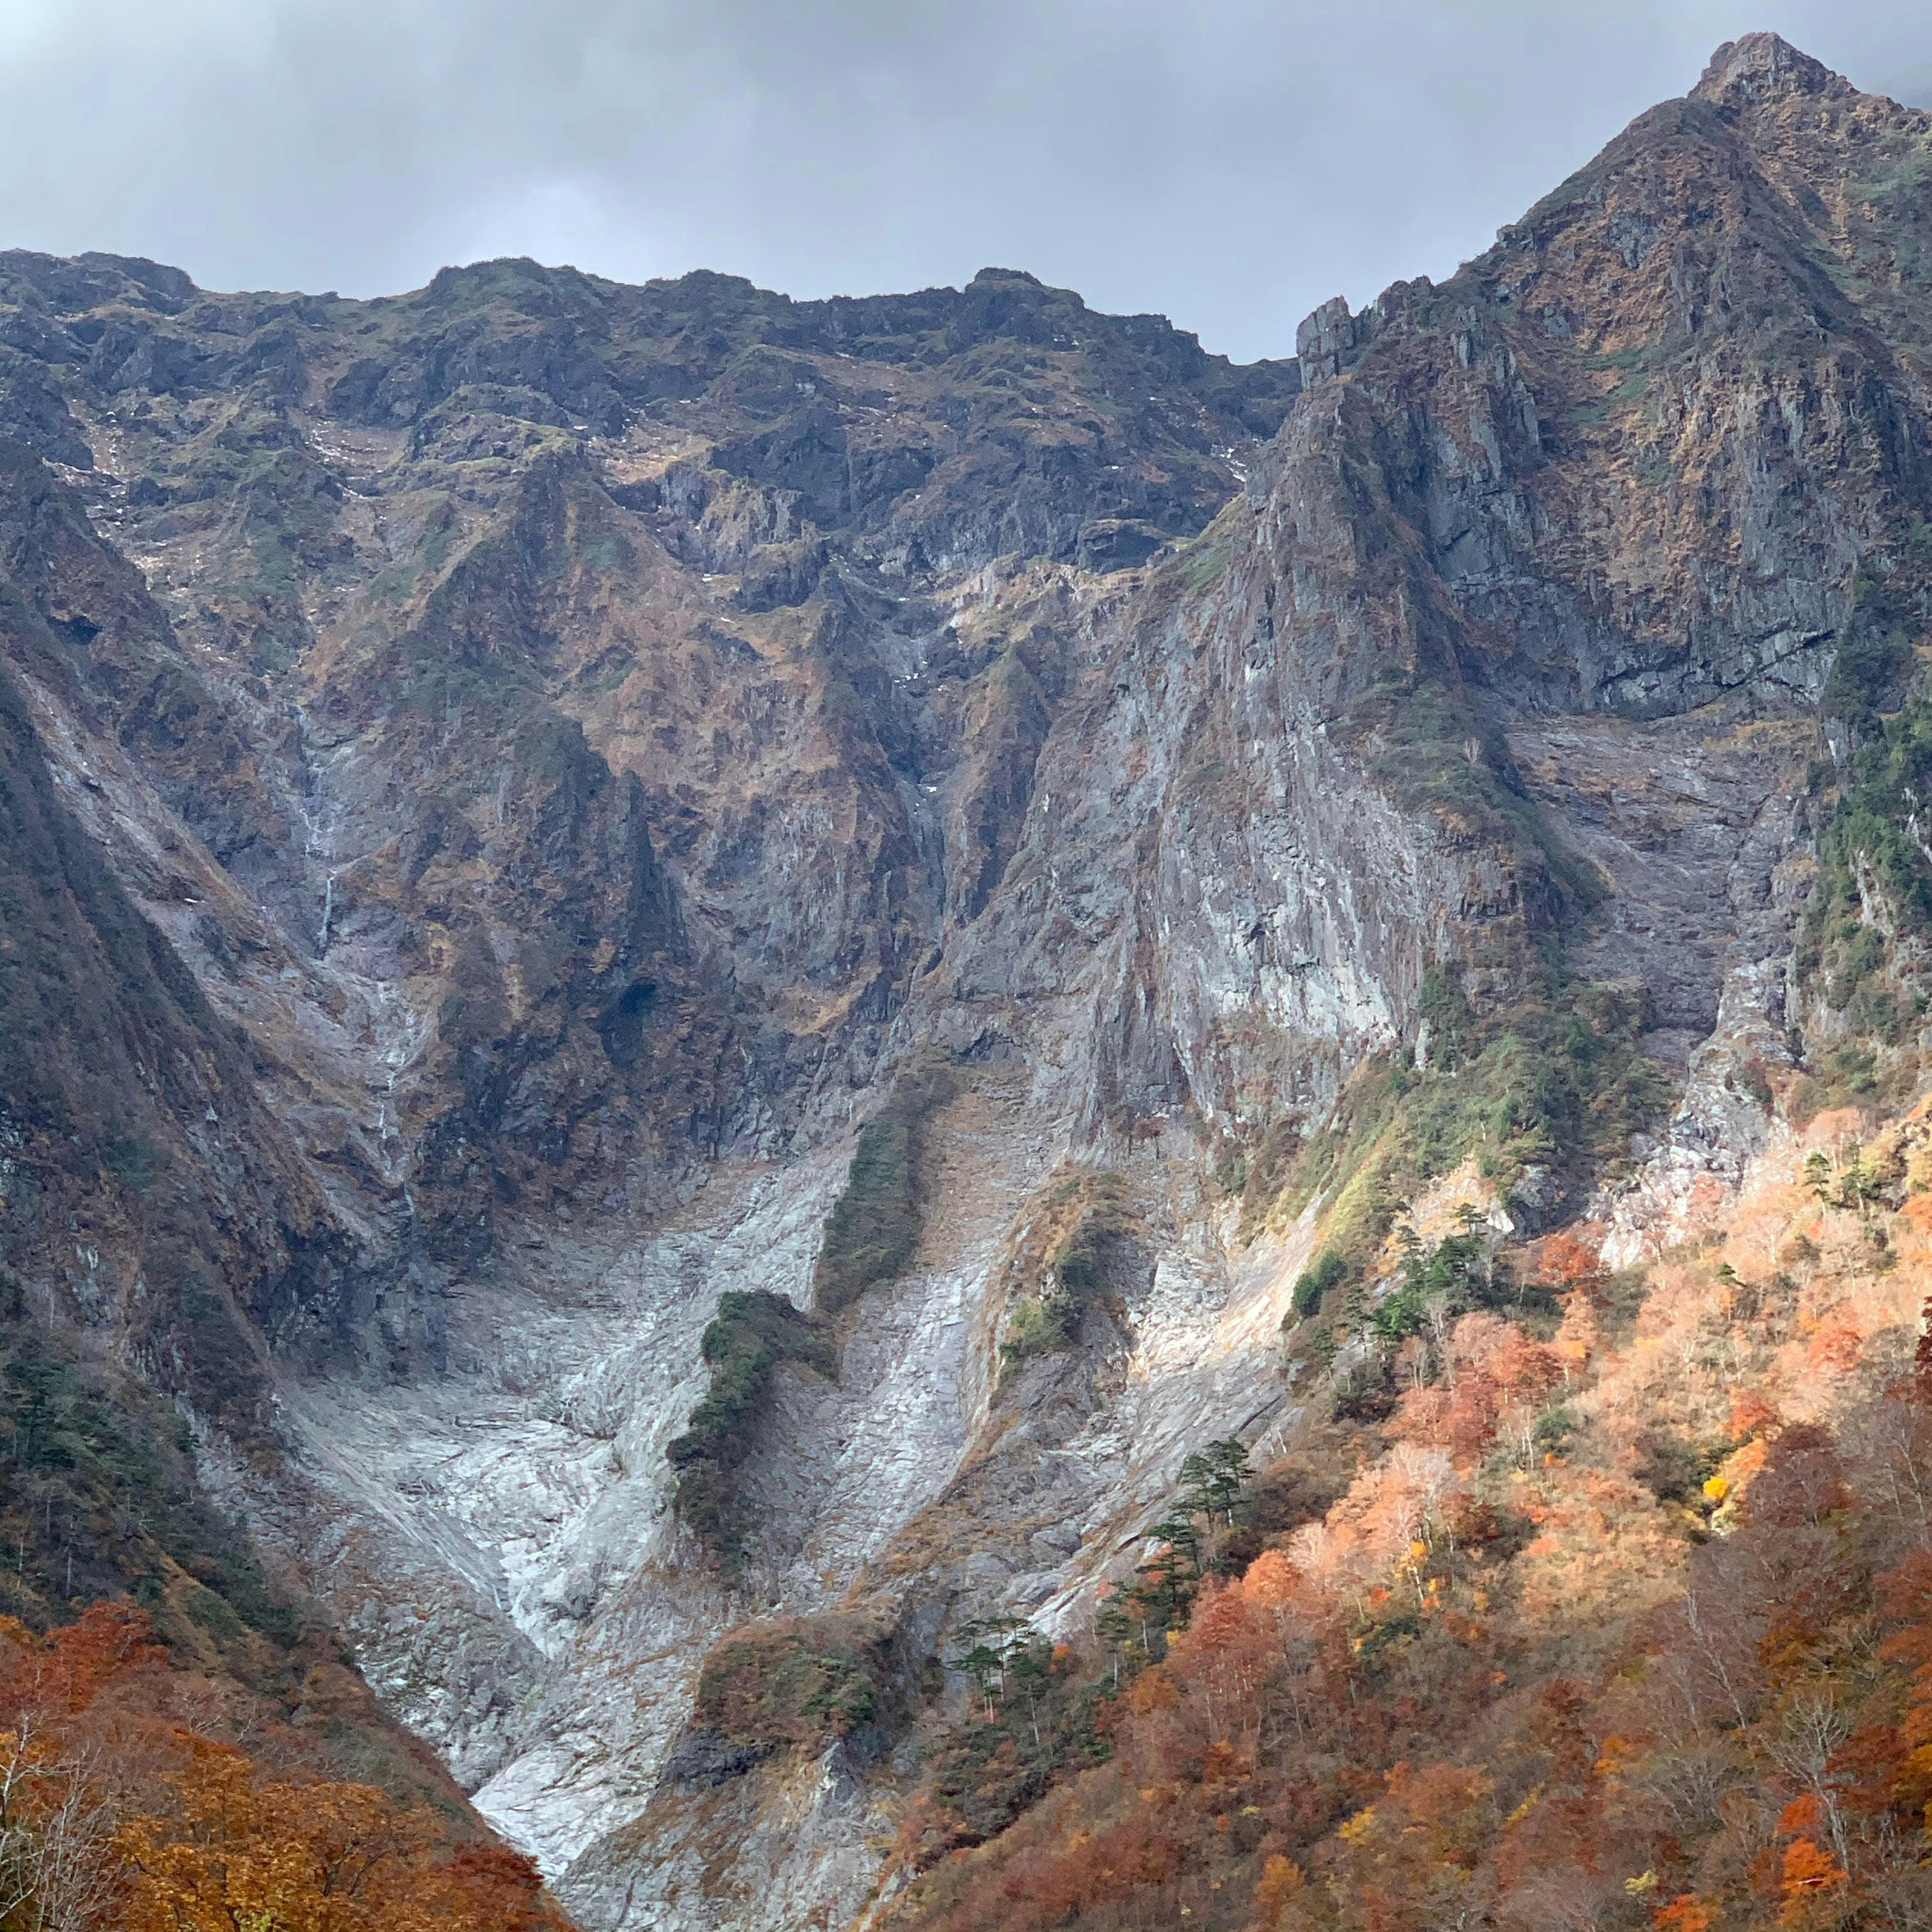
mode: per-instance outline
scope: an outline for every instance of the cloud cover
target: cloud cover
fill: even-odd
[[[1718,42],[1769,26],[1870,89],[1932,103],[1932,21],[1919,0],[1632,0],[1594,6],[1551,0],[0,0],[0,245],[142,254],[183,266],[205,285],[387,292],[418,285],[444,262],[521,253],[631,280],[711,266],[806,296],[961,283],[986,263],[1024,268],[1112,310],[1159,310],[1238,358],[1291,352],[1295,321],[1330,293],[1360,303],[1398,275],[1446,274],[1648,105],[1690,86]]]

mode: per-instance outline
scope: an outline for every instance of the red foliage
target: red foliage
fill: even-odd
[[[1115,1706],[1113,1766],[1073,1778],[965,1864],[938,1866],[889,1914],[895,1932],[1120,1932],[1159,1924],[1212,1932],[1416,1932],[1480,1923],[1504,1932],[1648,1922],[1655,1932],[1788,1932],[1918,1922],[1932,1873],[1932,1341],[1918,1350],[1921,1386],[1886,1390],[1907,1268],[1932,1268],[1932,1215],[1916,1257],[1896,1232],[1894,1273],[1812,1250],[1806,1285],[1749,1288],[1705,1262],[1672,1262],[1634,1322],[1626,1302],[1588,1312],[1604,1279],[1588,1244],[1543,1245],[1536,1273],[1577,1290],[1552,1345],[1497,1312],[1466,1314],[1402,1398],[1389,1437],[1372,1441],[1345,1495],[1234,1580],[1202,1587],[1190,1625]],[[1750,1252],[1778,1252],[1777,1198],[1748,1229]],[[1560,1396],[1561,1428],[1538,1431]]]
[[[40,1640],[10,1619],[0,1619],[0,1711],[10,1714],[24,1708],[44,1714],[75,1714],[84,1711],[110,1684],[134,1673],[163,1664],[166,1653],[153,1638],[152,1623],[145,1612],[124,1601],[103,1601],[89,1606],[75,1622]]]

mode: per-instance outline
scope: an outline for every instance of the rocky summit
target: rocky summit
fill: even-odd
[[[1063,1895],[1014,1846],[1193,1708],[1202,1617],[1340,1533],[1351,1481],[1436,1454],[1475,1524],[1512,1482],[1556,1496],[1608,1414],[1616,1328],[1770,1270],[1725,1240],[1754,1202],[1822,1268],[1830,1243],[1763,1192],[1800,1164],[1833,1228],[1912,1215],[1916,1106],[1931,1073],[1932,122],[1760,34],[1735,43],[1455,274],[1318,309],[1286,361],[1234,367],[1157,316],[1108,316],[1015,269],[914,295],[800,302],[712,273],[633,286],[518,260],[447,269],[408,296],[215,295],[146,260],[0,254],[0,1216],[9,1400],[0,1603],[30,1647],[106,1598],[141,1618],[165,1669],[251,1700],[344,1787],[416,1796],[456,1822],[458,1880],[520,1851],[585,1932],[790,1932],[809,1926],[1405,1926],[1335,1875],[1404,1804],[1428,1700],[1391,1715],[1386,1787],[1357,1790],[1361,1740],[1264,1791],[1268,1749],[1227,1730],[1120,1792],[1168,1832]],[[1838,1732],[1765,1814],[1769,1892],[1691,1869],[1705,1801],[1684,1796],[1665,1851],[1549,1854],[1611,1875],[1595,1917],[1490,1902],[1461,1924],[1714,1925],[1884,1924],[1844,1822]],[[1643,1492],[1652,1597],[1722,1534],[1735,1407],[1670,1422],[1696,1470]],[[1511,1451],[1404,1422],[1522,1348],[1562,1349],[1586,1300],[1602,1318]],[[1429,1636],[1435,1503],[1352,1588],[1354,1671]],[[1568,1591],[1537,1612],[1589,1677],[1635,1609]],[[1727,1301],[1732,1386],[1770,1388],[1760,1316]],[[1790,1435],[1855,1410],[1796,1382],[1780,1396]],[[1737,1808],[1743,1704],[1706,1810]],[[1904,1237],[1852,1281],[1915,1280]],[[1101,1798],[1052,1828],[1112,1844]],[[1511,1694],[1509,1654],[1459,1749]]]

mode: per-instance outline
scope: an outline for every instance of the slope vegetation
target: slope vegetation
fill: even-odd
[[[150,262],[0,256],[0,1236],[10,1422],[5,1606],[43,1633],[124,1590],[172,1658],[297,1720],[332,1617],[373,1689],[592,1924],[784,1932],[860,1913],[1131,1923],[1140,1906],[1230,1924],[1412,1914],[1600,1924],[1913,1915],[1917,1224],[1932,878],[1926,835],[1932,116],[1862,93],[1772,36],[1750,36],[1453,277],[1309,317],[1292,362],[1233,368],[1156,317],[1106,317],[1015,271],[910,296],[801,304],[711,274],[634,288],[519,261],[476,264],[385,301],[211,292]],[[409,1796],[418,1760],[362,1704],[346,1754],[303,1772]]]

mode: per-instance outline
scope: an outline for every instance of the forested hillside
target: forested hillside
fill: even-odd
[[[1097,1766],[1064,1756],[1049,1794],[980,1850],[953,1850],[999,1774],[989,1755],[978,1789],[930,1795],[908,1822],[901,1869],[920,1872],[882,1922],[955,1932],[1168,1926],[1423,1932],[1439,1927],[1814,1928],[1932,1923],[1932,1346],[1924,1338],[1932,1274],[1932,1135],[1921,1112],[1884,1126],[1845,1111],[1764,1159],[1737,1198],[1715,1199],[1703,1232],[1640,1268],[1604,1268],[1586,1223],[1519,1248],[1456,1234],[1389,1256],[1390,1292],[1353,1317],[1364,1343],[1314,1444],[1342,1470],[1343,1494],[1255,1551],[1247,1520],[1279,1510],[1266,1475],[1244,1487],[1229,1530],[1196,1513],[1195,1536],[1156,1546],[1100,1624],[1114,1647],[1042,1660],[1046,1676],[1098,1674],[1106,1691],[1087,1746]],[[967,1726],[1024,1732],[1024,1685],[1012,1671],[989,1695],[966,1699]]]

